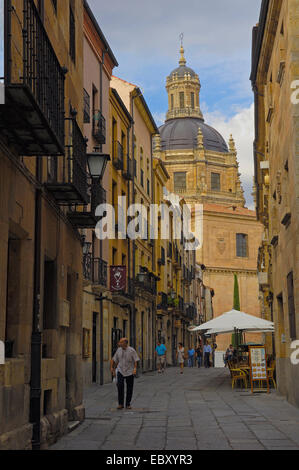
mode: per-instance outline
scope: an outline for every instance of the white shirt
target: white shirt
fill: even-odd
[[[133,375],[134,368],[135,366],[135,362],[141,361],[140,360],[134,348],[128,346],[126,349],[118,348],[113,358],[113,360],[117,366],[118,370],[124,377],[128,377],[132,375]]]

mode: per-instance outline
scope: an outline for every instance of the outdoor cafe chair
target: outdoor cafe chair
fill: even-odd
[[[235,385],[236,382],[240,381],[245,384],[245,388],[248,388],[247,379],[247,377],[246,372],[240,369],[230,369],[232,380],[232,389],[234,389]]]
[[[267,368],[269,383],[273,382],[272,383],[275,389],[277,388],[276,386],[276,382],[274,377],[275,369],[275,362],[274,360],[269,368]]]

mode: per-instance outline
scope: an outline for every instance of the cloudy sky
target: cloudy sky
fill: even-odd
[[[252,192],[253,170],[253,155],[252,151],[253,133],[253,96],[249,79],[250,72],[252,27],[258,22],[261,0],[150,0],[111,0],[107,2],[100,2],[96,0],[89,0],[90,5],[106,38],[110,45],[119,64],[118,68],[113,71],[115,75],[138,85],[144,92],[145,98],[158,125],[163,124],[167,107],[167,96],[165,88],[166,77],[178,64],[180,43],[179,36],[183,31],[186,63],[199,74],[202,86],[201,93],[201,106],[206,122],[215,127],[228,140],[231,132],[234,136],[238,149],[241,173],[248,207],[253,208]]]

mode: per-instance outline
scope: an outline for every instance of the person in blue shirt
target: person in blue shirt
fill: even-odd
[[[188,351],[188,366],[193,368],[194,364],[194,359],[195,351],[191,346]]]
[[[167,349],[166,346],[159,341],[158,341],[155,353],[157,358],[158,369],[158,373],[163,373],[165,372],[166,360],[166,353]]]
[[[212,352],[212,349],[209,343],[207,343],[204,347],[204,360],[205,368],[210,368],[210,356]]]

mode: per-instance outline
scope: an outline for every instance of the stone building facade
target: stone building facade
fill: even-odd
[[[241,310],[259,316],[259,294],[256,262],[262,231],[261,225],[256,219],[254,212],[247,209],[241,183],[235,143],[231,135],[228,145],[220,134],[205,122],[200,107],[199,93],[201,88],[199,77],[186,63],[182,46],[179,66],[167,78],[166,88],[169,96],[169,107],[165,124],[159,129],[160,133],[156,140],[155,155],[162,159],[170,176],[167,186],[169,191],[183,197],[185,201],[193,207],[193,216],[203,215],[202,233],[196,234],[202,245],[197,251],[197,263],[203,267],[203,284],[214,290],[213,307],[213,315],[217,316],[231,309],[233,305],[234,274],[238,273],[241,295]],[[232,338],[223,335],[217,338],[219,350],[225,350]]]
[[[102,180],[95,180],[91,185],[92,199],[92,220],[80,230],[84,244],[83,267],[83,316],[82,335],[83,343],[82,348],[83,376],[84,386],[88,386],[92,383],[104,384],[111,379],[109,364],[110,354],[110,340],[107,345],[105,339],[110,339],[111,334],[108,330],[109,314],[109,303],[105,299],[109,294],[109,241],[97,239],[95,230],[98,219],[94,217],[97,206],[110,201],[112,184],[111,179],[111,162],[109,159]],[[118,64],[116,59],[95,17],[86,0],[84,6],[84,47],[83,51],[84,65],[84,134],[88,141],[88,149],[90,153],[98,154],[98,158],[102,158],[101,155],[112,155],[111,133],[109,124],[111,119],[111,99],[110,82],[113,70]],[[128,126],[127,119],[125,126]]]
[[[259,23],[253,30],[253,54],[251,79],[255,98],[255,137],[254,150],[257,217],[264,225],[263,239],[259,252],[258,263],[263,311],[266,317],[273,320],[275,324],[275,344],[273,350],[276,356],[278,390],[292,403],[299,406],[299,368],[291,363],[290,358],[292,341],[298,340],[299,324],[299,276],[298,247],[299,201],[298,132],[299,113],[298,108],[298,81],[299,75],[298,58],[299,48],[298,44],[299,6],[297,0],[264,0],[262,3]]]
[[[30,0],[16,0],[12,8],[10,1],[5,1],[5,84],[6,102],[0,109],[0,259],[0,340],[5,342],[6,365],[0,365],[0,449],[16,449],[45,448],[68,430],[68,421],[84,419],[82,372],[82,243],[74,218],[74,205],[88,203],[85,141],[83,137],[83,1],[71,1],[67,10],[58,2],[34,2]]]

